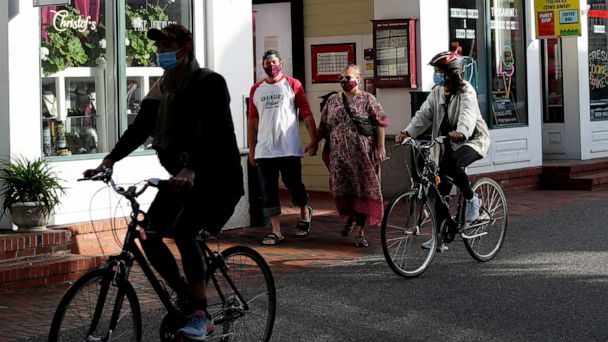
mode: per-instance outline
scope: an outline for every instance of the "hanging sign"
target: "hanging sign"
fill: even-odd
[[[569,36],[581,36],[580,9],[580,0],[535,0],[535,11],[537,39],[555,38]]]
[[[57,5],[68,5],[70,4],[70,0],[33,0],[33,6],[36,7],[44,6]]]

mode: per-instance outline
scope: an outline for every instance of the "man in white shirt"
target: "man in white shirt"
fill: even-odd
[[[249,148],[249,160],[252,165],[257,167],[262,193],[264,213],[270,217],[272,232],[262,240],[262,244],[275,245],[285,240],[281,231],[280,220],[281,209],[278,194],[278,184],[279,172],[285,185],[291,193],[294,205],[300,207],[300,219],[296,227],[295,234],[299,236],[307,235],[310,229],[313,210],[309,205],[308,194],[302,181],[301,170],[301,158],[305,155],[301,145],[298,115],[304,120],[311,141],[306,147],[305,152],[314,156],[317,151],[316,124],[301,82],[282,73],[282,60],[277,50],[267,50],[263,56],[263,65],[267,78],[253,85],[250,92],[248,130]]]

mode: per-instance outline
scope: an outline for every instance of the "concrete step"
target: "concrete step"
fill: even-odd
[[[34,232],[7,231],[0,234],[0,264],[7,261],[57,254],[66,254],[70,252],[71,234],[68,230],[58,230],[48,229],[44,231]]]
[[[83,256],[71,254],[60,254],[56,255],[48,255],[31,257],[26,260],[22,259],[14,259],[0,263],[0,292],[5,292],[28,288],[33,288],[74,281],[88,271],[101,266],[105,258],[98,256]]]
[[[597,159],[587,160],[583,161],[569,162],[554,162],[550,164],[543,165],[543,174],[554,175],[578,175],[591,174],[595,172],[602,172],[608,170],[608,158],[599,158]]]
[[[585,167],[575,167],[576,165],[570,168],[556,168],[554,165],[550,166],[544,166],[541,178],[541,187],[545,189],[560,190],[585,190],[589,191],[608,184],[608,165],[603,160],[599,160],[595,165],[589,162],[583,162]],[[573,173],[568,173],[564,170],[569,170]]]

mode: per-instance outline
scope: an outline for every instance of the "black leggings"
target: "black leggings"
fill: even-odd
[[[141,244],[149,261],[159,273],[178,294],[184,295],[188,288],[182,278],[174,255],[163,241],[163,237],[173,237],[181,256],[184,271],[188,284],[192,284],[202,281],[204,276],[204,264],[203,255],[198,243],[195,238],[201,229],[216,235],[226,223],[232,215],[241,195],[228,196],[224,194],[214,194],[213,198],[201,200],[202,195],[186,195],[167,189],[162,189],[158,193],[150,207],[148,214],[149,225],[147,230],[151,231],[146,240],[141,240]]]
[[[438,187],[441,195],[446,196],[451,192],[452,184],[446,180],[446,176],[451,177],[462,193],[465,199],[471,199],[474,195],[468,176],[465,171],[465,167],[482,158],[476,151],[469,146],[466,145],[462,146],[455,151],[453,151],[449,143],[444,145],[445,147],[444,152],[439,163],[441,182]],[[443,214],[443,207],[436,200],[436,211],[439,215]]]

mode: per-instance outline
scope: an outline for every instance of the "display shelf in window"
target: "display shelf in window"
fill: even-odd
[[[374,72],[374,81],[376,88],[401,87],[417,88],[416,67],[416,19],[412,18],[407,19],[373,20]]]

